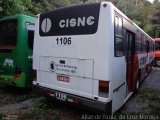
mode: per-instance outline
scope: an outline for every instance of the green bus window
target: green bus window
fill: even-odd
[[[17,41],[17,20],[15,19],[9,19],[11,20],[7,20],[0,22],[0,52],[13,52],[11,51],[15,48]]]

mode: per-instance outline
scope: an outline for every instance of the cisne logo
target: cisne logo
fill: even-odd
[[[94,16],[91,16],[87,17],[82,17],[67,19],[63,19],[59,21],[59,27],[62,28],[75,27],[88,26],[86,25],[90,26],[94,24],[95,17]]]
[[[44,33],[48,33],[50,30],[52,26],[51,20],[49,18],[45,18],[42,22],[41,27],[42,32]]]

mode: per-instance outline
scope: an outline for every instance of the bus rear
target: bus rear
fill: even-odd
[[[155,57],[154,62],[155,67],[156,66],[160,66],[160,38],[156,38],[154,39],[155,43],[155,47],[154,56]]]
[[[0,83],[23,88],[27,87],[31,87],[31,83],[32,83],[29,76],[31,75],[32,61],[32,54],[33,44],[34,30],[33,25],[34,27],[34,18],[29,16],[24,15],[20,15],[18,16],[11,16],[4,18],[0,20]]]
[[[73,6],[52,11],[42,14],[38,15],[35,28],[36,29],[34,42],[33,59],[33,67],[37,72],[37,77],[35,81],[33,81],[34,89],[38,91],[41,90],[46,95],[51,96],[59,100],[93,108],[103,111],[111,112],[111,100],[109,96],[110,84],[110,76],[112,69],[109,69],[110,67],[111,58],[114,56],[113,42],[114,36],[113,34],[114,30],[112,8],[112,4],[108,3],[97,3],[95,4],[89,4],[83,5]],[[110,44],[107,43],[110,42]]]

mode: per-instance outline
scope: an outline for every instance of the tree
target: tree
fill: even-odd
[[[34,16],[35,15],[39,13],[42,13],[49,10],[61,7],[68,6],[71,4],[71,0],[0,0],[0,18],[2,18],[6,16],[8,16],[20,14],[25,14]]]
[[[2,18],[6,16],[21,14],[24,14],[33,16],[40,13],[61,7],[69,6],[71,4],[78,4],[95,2],[108,1],[112,2],[115,6],[116,6],[123,12],[131,19],[143,29],[152,36],[154,36],[153,32],[154,30],[154,25],[159,25],[160,23],[160,0],[155,0],[153,4],[152,4],[146,0],[0,0],[0,18]]]

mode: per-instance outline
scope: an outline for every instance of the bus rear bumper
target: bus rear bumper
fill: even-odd
[[[10,75],[6,75],[0,74],[0,84],[2,84],[12,86],[23,88],[27,87],[25,85],[25,74],[23,73],[18,76]]]
[[[62,101],[66,103],[72,104],[77,106],[82,107],[90,111],[97,113],[102,113],[111,114],[112,112],[112,101],[108,102],[107,103],[94,100],[78,96],[70,94],[55,90],[47,88],[37,85],[33,85],[33,88],[32,88],[35,93],[36,91],[36,93],[47,97],[51,97],[57,100]]]

